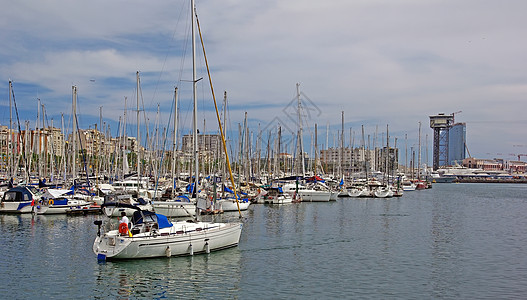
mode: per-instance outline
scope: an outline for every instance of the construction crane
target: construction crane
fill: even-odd
[[[453,117],[452,120],[452,124],[455,124],[455,115],[461,113],[462,113],[462,111],[459,111],[451,113],[452,117]]]

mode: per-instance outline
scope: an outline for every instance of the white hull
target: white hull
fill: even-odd
[[[360,196],[362,192],[362,188],[360,187],[353,187],[347,189],[341,193],[341,196],[346,197],[358,197]]]
[[[54,204],[50,205],[46,212],[43,214],[66,214],[68,211],[80,209],[86,209],[90,207],[90,203],[87,202],[83,200],[68,200],[66,205],[58,205]]]
[[[339,195],[339,192],[337,191],[331,191],[330,194],[330,201],[336,201]]]
[[[327,191],[307,190],[299,190],[299,194],[304,202],[325,202],[330,201],[331,192]]]
[[[409,185],[404,185],[403,183],[402,187],[403,191],[415,191],[416,189],[416,185],[413,184]]]
[[[389,198],[393,196],[393,192],[391,192],[390,188],[386,187],[380,187],[376,189],[375,188],[374,195],[377,198]]]
[[[227,199],[221,199],[216,202],[216,206],[221,210],[225,212],[232,211],[238,211],[238,205],[235,200]],[[247,210],[251,203],[247,201],[239,201],[239,210],[242,211]]]
[[[93,247],[94,254],[97,254],[99,259],[111,258],[116,259],[146,258],[191,255],[213,251],[236,246],[238,245],[242,228],[242,223],[206,223],[202,222],[190,223],[182,221],[173,223],[172,227],[152,231],[138,234],[131,237],[119,235],[118,231],[114,230],[97,237],[94,242]]]
[[[366,187],[363,187],[360,191],[360,193],[358,197],[374,197],[374,193],[373,192],[370,188],[365,186]]]
[[[48,206],[39,205],[33,206],[31,206],[31,201],[27,202],[2,202],[0,205],[0,213],[30,213],[43,214],[48,210]]]
[[[19,186],[21,187],[16,187],[4,192],[4,194],[0,200],[0,213],[30,213],[43,214],[48,209],[48,205],[42,205],[45,204],[39,197],[35,196],[36,190],[34,187],[29,187]]]
[[[196,212],[196,206],[194,203],[190,202],[165,201],[155,201],[152,205],[155,212],[164,215],[168,217],[184,217],[195,216]]]
[[[281,196],[274,197],[271,199],[263,199],[263,203],[266,204],[286,204],[294,202],[292,196],[288,195],[279,195]]]

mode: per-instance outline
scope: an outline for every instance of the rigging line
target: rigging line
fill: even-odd
[[[136,92],[140,93],[141,102],[142,106],[143,115],[145,127],[146,136],[145,141],[145,148],[149,147],[148,146],[149,132],[149,120],[147,117],[144,102],[144,98],[143,98],[141,82],[140,77],[139,80],[139,90]],[[139,137],[139,133],[137,133],[138,135]],[[138,145],[140,146],[139,142]]]
[[[236,202],[240,218],[242,218],[239,202],[239,195],[238,195],[230,163],[229,157],[227,154],[227,148],[224,134],[220,119],[216,100],[213,88],[212,80],[206,54],[200,27],[197,12],[194,7],[194,12],[196,16],[196,22],[200,38],[206,66],[213,99],[220,130],[222,139],[223,147],[226,154],[226,160],[229,172],[231,184],[232,184]]]
[[[163,62],[154,90],[151,101],[151,103],[153,102],[157,93],[161,79],[162,76],[165,70],[166,64],[170,53],[173,48],[172,46],[175,39],[176,33],[178,31],[178,27],[184,10],[180,8],[180,12],[176,23],[176,26],[173,32],[172,37]]]
[[[85,147],[86,145],[83,146],[80,130],[78,124],[78,116],[76,119],[76,124],[77,132],[79,140],[79,143],[81,147],[82,156],[84,164],[84,168],[86,176],[88,188],[90,187],[89,176],[87,168],[86,155],[87,149]],[[73,175],[74,177],[74,187],[75,185],[75,174]],[[74,155],[76,155],[75,152]]]
[[[23,139],[22,140],[22,156],[24,163],[24,167],[26,171],[26,182],[30,183],[29,182],[29,175],[27,172],[27,165],[28,165],[26,156],[25,155],[25,141],[24,143],[25,138]],[[19,134],[22,132],[21,129],[19,116],[14,93],[14,89],[11,89],[11,90],[13,101],[18,124]],[[17,138],[17,142],[19,139],[20,138]]]
[[[164,159],[165,152],[167,140],[169,138],[167,138],[169,130],[165,130],[165,134],[163,140],[164,140],[162,149],[158,172],[156,172],[154,195],[154,197],[152,198],[156,199],[158,186],[159,178],[161,172],[160,171],[162,167]],[[172,113],[171,112],[168,119],[168,123],[166,128],[170,128],[171,120]],[[173,111],[175,103],[175,101],[172,101],[172,104],[171,111]],[[175,149],[173,154],[174,156],[175,151]]]

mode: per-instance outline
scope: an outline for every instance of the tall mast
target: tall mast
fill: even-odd
[[[67,166],[66,161],[66,151],[64,135],[65,134],[64,121],[64,115],[65,114],[61,113],[61,132],[63,135],[62,139],[61,156],[61,167],[63,170],[63,182],[66,183]]]
[[[341,135],[340,142],[339,161],[339,175],[342,180],[344,173],[342,165],[343,165],[344,138],[344,111],[342,111],[341,116]]]
[[[389,165],[390,150],[389,143],[389,128],[387,123],[386,130],[386,149],[387,147],[385,162],[385,170],[386,178],[388,178],[388,180],[386,181],[389,185],[389,169],[388,171]]]
[[[301,102],[299,88],[300,84],[298,83],[296,84],[297,94],[298,115],[299,136],[298,139],[299,143],[300,161],[301,164],[302,176],[305,176],[304,154],[303,147],[303,143],[302,138],[303,132],[301,116]]]
[[[36,128],[35,128],[37,136],[36,137],[36,141],[37,143],[35,149],[34,149],[37,153],[38,166],[37,173],[38,171],[38,176],[41,177],[42,175],[42,142],[41,144],[42,136],[42,128],[39,128],[40,124],[40,121],[42,117],[41,113],[41,109],[40,98],[37,98],[37,115]]]
[[[13,146],[12,125],[12,82],[13,81],[9,80],[9,113],[10,119],[9,123],[8,146],[8,150],[9,172],[9,178],[13,178],[14,174],[13,176],[14,170],[13,172],[14,160]],[[26,134],[27,136],[27,132],[26,130]]]
[[[77,102],[77,88],[76,86],[72,86],[73,97],[72,108],[73,123],[72,138],[73,159],[72,166],[72,172],[73,180],[75,180],[76,176],[76,156],[77,158],[76,151],[76,146],[77,124],[76,106]]]
[[[141,145],[140,142],[140,119],[139,98],[139,90],[140,86],[139,77],[139,71],[136,72],[137,98],[137,109],[136,114],[137,112],[137,139],[136,143],[137,153],[137,196],[139,199],[140,179],[140,170],[141,172],[140,165],[140,155],[141,151],[140,150]]]
[[[172,172],[172,182],[173,180],[172,189],[172,198],[176,197],[175,196],[175,191],[177,184],[176,185],[177,180],[175,180],[176,159],[177,145],[177,137],[178,117],[177,110],[178,104],[178,100],[177,93],[178,89],[179,88],[175,87],[174,94],[174,122],[173,127],[174,125],[173,142],[172,164],[171,174]]]
[[[281,127],[279,124],[278,129],[278,148],[277,152],[278,160],[278,168],[277,177],[280,177],[281,171],[280,163],[281,161],[281,151],[282,153],[281,146]]]
[[[405,175],[407,175],[408,163],[408,156],[407,149],[408,151],[407,142],[407,134],[405,134],[405,171]]]
[[[127,98],[125,95],[124,102],[124,106],[123,127],[123,134],[122,139],[124,144],[123,149],[123,154],[122,152],[123,157],[122,168],[123,173],[122,174],[122,179],[124,179],[124,177],[129,171],[128,167],[125,170],[125,166],[128,166],[128,160],[127,151],[126,153],[128,139],[127,136],[126,130],[127,124]]]
[[[314,145],[315,152],[314,155],[315,159],[314,164],[314,176],[317,176],[318,157],[318,153],[317,138],[318,136],[317,125],[315,122],[315,127],[314,142],[315,140]]]
[[[421,122],[419,122],[418,147],[418,161],[417,172],[418,170],[417,176],[418,180],[420,180],[420,176],[421,158]]]
[[[194,185],[194,191],[197,201],[197,194],[199,179],[199,163],[198,158],[199,154],[198,143],[198,135],[197,133],[198,129],[197,120],[198,116],[197,109],[197,86],[196,63],[196,31],[195,6],[195,1],[191,0],[191,20],[192,50],[192,63],[193,73],[192,77],[193,89],[193,103],[194,107],[193,112],[193,129],[194,163],[194,172],[195,176]]]

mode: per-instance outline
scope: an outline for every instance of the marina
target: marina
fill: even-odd
[[[283,205],[254,204],[243,215],[243,228],[239,246],[208,254],[180,257],[98,262],[91,250],[97,227],[92,223],[100,217],[96,215],[0,215],[0,248],[3,258],[3,268],[0,292],[15,298],[51,298],[60,299],[83,298],[140,298],[261,299],[368,298],[427,299],[431,298],[494,299],[499,298],[518,299],[527,294],[527,261],[523,252],[527,247],[524,229],[527,225],[524,215],[527,210],[526,185],[504,184],[436,184],[432,189],[410,192],[399,198],[357,198],[341,197],[331,202],[302,202]],[[203,217],[227,222],[239,220],[236,212]]]
[[[95,6],[102,24],[86,30],[86,23],[68,6],[54,5],[41,16],[54,15],[57,20],[42,21],[43,29],[23,31],[3,53],[3,76],[10,72],[22,80],[1,82],[7,93],[0,118],[0,252],[3,258],[0,294],[17,299],[356,299],[517,299],[527,296],[527,237],[527,181],[521,127],[525,120],[502,112],[514,103],[514,89],[505,85],[515,74],[492,78],[497,71],[477,51],[500,48],[469,42],[473,46],[441,52],[465,39],[475,40],[479,32],[460,37],[455,29],[440,47],[421,38],[396,46],[399,36],[384,29],[382,35],[348,36],[331,43],[335,28],[364,28],[349,25],[349,13],[337,24],[338,9],[330,9],[331,34],[319,32],[328,22],[314,22],[293,35],[300,40],[309,35],[309,46],[298,48],[285,32],[325,12],[319,5],[302,5],[300,11],[291,3],[258,7],[245,3],[228,12],[213,1],[203,2],[203,15],[192,0],[176,3],[134,4],[123,23],[121,7],[108,7],[110,24],[100,16],[106,12]],[[454,112],[430,114],[429,109],[466,106]],[[483,80],[464,69],[491,70]],[[254,48],[253,34],[270,43]],[[481,107],[497,116],[507,116],[507,122],[491,119]],[[31,63],[23,62],[15,56],[32,54]],[[33,32],[53,32],[54,37],[43,34],[29,38]],[[279,27],[264,35],[260,34],[276,23]],[[296,60],[293,74],[285,66]],[[36,67],[42,58],[52,65]],[[264,60],[265,67],[247,68]],[[296,22],[280,24],[284,16]],[[370,17],[365,9],[351,10]],[[61,45],[53,55],[45,51]],[[479,148],[471,156],[468,145]],[[60,28],[72,28],[71,33],[61,33]],[[267,19],[273,10],[281,16]],[[467,122],[472,139],[467,143]],[[421,119],[428,114],[429,127]],[[500,85],[499,100],[493,95]],[[375,40],[374,50],[365,46]],[[509,124],[505,131],[496,124]],[[502,61],[498,69],[509,69]],[[145,11],[144,19],[134,13]],[[35,56],[34,47],[44,51]],[[435,14],[437,7],[426,5]],[[203,16],[203,32],[198,16]]]

